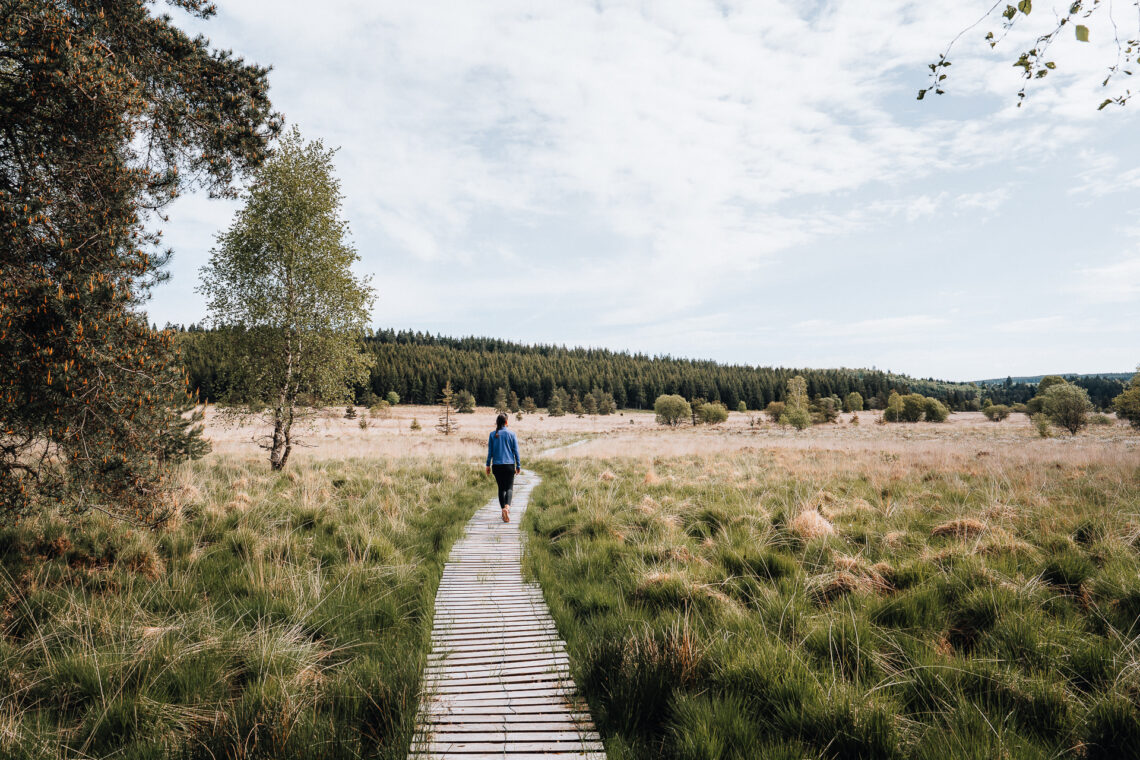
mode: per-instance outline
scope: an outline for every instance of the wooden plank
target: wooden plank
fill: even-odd
[[[604,751],[585,704],[577,697],[565,649],[538,585],[523,580],[521,572],[522,542],[519,527],[535,477],[527,472],[516,489],[513,524],[502,524],[496,500],[492,499],[470,520],[465,535],[454,545],[438,586],[431,638],[432,648],[424,671],[417,734],[408,758],[460,757],[469,760],[544,760],[551,757],[604,760]]]
[[[550,758],[559,758],[565,760],[606,760],[605,752],[561,752],[557,754],[537,753],[491,753],[487,754],[475,753],[453,753],[435,754],[427,752],[420,753],[413,750],[409,757],[417,758],[417,760],[445,760],[450,757],[458,757],[467,760],[550,760]]]
[[[583,733],[573,730],[517,730],[512,728],[508,730],[472,732],[441,731],[430,733],[431,743],[451,743],[492,742],[503,741],[510,746],[518,742],[533,742],[540,741],[581,743],[586,742],[599,742],[597,733]],[[509,741],[505,741],[509,737]]]
[[[568,720],[558,720],[551,716],[520,716],[527,718],[536,718],[532,720],[491,720],[492,715],[479,719],[465,719],[460,722],[448,723],[422,724],[418,730],[425,732],[471,732],[520,731],[524,732],[547,731],[569,731],[582,732],[581,727],[590,723]]]
[[[565,742],[545,741],[473,742],[433,742],[421,746],[420,751],[431,754],[442,753],[450,755],[461,753],[497,753],[501,759],[503,752],[510,758],[515,753],[522,753],[590,751],[602,751],[603,747],[601,741],[569,741]]]

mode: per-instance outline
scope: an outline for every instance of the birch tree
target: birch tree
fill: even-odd
[[[232,226],[219,237],[208,264],[202,268],[199,291],[208,297],[209,319],[216,328],[227,328],[231,339],[225,347],[232,380],[231,399],[269,408],[261,416],[271,431],[254,439],[268,451],[272,470],[283,469],[297,440],[294,427],[301,415],[312,410],[297,403],[304,395],[317,404],[344,404],[350,397],[352,384],[366,381],[368,362],[360,344],[374,295],[367,278],[357,278],[350,269],[359,257],[347,239],[348,226],[340,216],[342,197],[333,169],[334,150],[326,149],[321,141],[305,142],[296,127],[282,139],[269,160],[259,169]]]

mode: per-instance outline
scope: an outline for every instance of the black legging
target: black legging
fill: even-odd
[[[512,464],[494,464],[492,467],[492,472],[497,482],[498,490],[498,498],[501,508],[507,506],[511,503],[513,495],[513,485],[515,473],[515,466]]]

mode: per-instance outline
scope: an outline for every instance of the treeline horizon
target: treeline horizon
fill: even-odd
[[[545,407],[556,387],[583,396],[596,388],[612,393],[619,408],[650,409],[658,395],[671,394],[722,402],[734,410],[742,400],[749,409],[762,410],[769,402],[785,400],[788,379],[800,374],[806,379],[809,397],[843,396],[856,391],[870,402],[885,402],[891,392],[917,393],[939,399],[954,411],[980,408],[982,389],[975,385],[909,377],[874,369],[840,368],[821,369],[753,366],[595,348],[575,348],[546,344],[529,345],[490,337],[451,337],[418,331],[379,329],[361,339],[364,349],[373,359],[368,382],[354,388],[357,404],[395,391],[403,403],[435,404],[445,383],[450,381],[455,389],[471,392],[479,405],[492,405],[499,387],[533,399],[538,406]],[[248,401],[231,398],[227,368],[220,362],[217,340],[225,340],[225,332],[192,325],[188,328],[172,325],[179,335],[190,386],[204,401]]]
[[[1008,381],[994,386],[919,378],[873,369],[847,368],[792,368],[745,365],[607,349],[521,343],[495,338],[470,336],[457,338],[420,331],[381,328],[361,339],[364,349],[374,360],[367,383],[354,387],[357,404],[395,390],[403,403],[434,404],[449,379],[456,391],[470,391],[479,405],[492,405],[498,388],[515,391],[519,398],[530,396],[543,408],[557,387],[582,397],[596,388],[612,393],[619,408],[649,409],[659,394],[672,394],[721,402],[734,410],[741,400],[752,410],[763,409],[769,402],[785,400],[788,379],[801,374],[807,382],[809,397],[844,396],[852,391],[860,393],[872,408],[883,406],[891,392],[916,393],[938,399],[953,411],[978,410],[986,398],[997,404],[1022,403],[1033,397],[1037,384]],[[191,390],[207,401],[241,400],[229,398],[228,374],[210,340],[224,339],[224,332],[197,326],[169,325],[179,334]],[[1067,375],[1066,379],[1087,390],[1096,408],[1107,409],[1126,384],[1112,377]]]

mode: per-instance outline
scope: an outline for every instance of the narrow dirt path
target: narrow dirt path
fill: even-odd
[[[468,759],[535,760],[554,757],[605,760],[604,748],[569,673],[567,656],[539,587],[523,580],[520,563],[523,539],[520,526],[531,492],[541,479],[528,470],[516,480],[510,523],[502,523],[497,498],[493,498],[470,519],[465,536],[453,546],[437,592],[431,654],[424,675],[416,736],[409,756],[410,760],[449,757]]]

